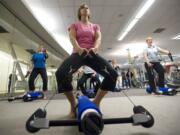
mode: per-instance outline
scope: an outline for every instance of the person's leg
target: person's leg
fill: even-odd
[[[67,98],[69,102],[71,107],[70,112],[68,115],[69,118],[75,118],[76,114],[76,107],[77,105],[76,100],[74,96],[72,91],[67,91],[69,92],[64,92],[64,93]]]
[[[122,78],[122,88],[126,87],[125,86],[125,80],[126,79]]]
[[[8,85],[8,94],[10,94],[11,88],[11,80],[9,80]]]
[[[101,89],[100,88],[97,92],[95,97],[93,101],[94,103],[94,105],[95,103],[97,107],[100,108],[100,104],[105,95],[109,92]]]
[[[98,91],[93,101],[99,108],[101,102],[103,98],[107,93],[107,91],[114,91],[115,87],[118,74],[117,73],[109,63],[103,58],[97,54],[92,54],[91,57],[87,57],[86,61],[86,65],[90,67],[96,71],[96,72],[100,74],[104,77],[103,81],[101,85],[101,87]]]
[[[119,86],[121,90],[122,88],[122,77],[120,75],[119,80]]]
[[[125,81],[126,89],[129,87],[128,84],[128,79],[127,78],[123,81]]]
[[[78,55],[80,54],[73,54],[65,60],[61,65],[56,72],[56,77],[58,89],[58,92],[61,93],[63,92],[66,96],[71,106],[71,109],[69,115],[70,118],[74,118],[75,117],[75,113],[76,101],[72,91],[73,89],[71,82],[72,80],[72,74],[78,70],[83,64],[83,55],[81,56]]]
[[[119,91],[121,87],[120,84],[120,76],[118,76],[116,86]]]
[[[34,81],[36,78],[38,74],[38,70],[34,68],[31,73],[29,79],[28,83],[29,85],[29,89],[30,91],[34,91],[35,89]]]
[[[46,95],[48,88],[47,89],[48,85],[47,87],[48,83],[48,80],[47,73],[45,68],[42,69],[41,68],[39,72],[43,81],[43,87],[44,99],[47,99],[47,93]]]
[[[128,85],[130,89],[131,87],[131,81],[129,76],[128,81]]]
[[[129,82],[129,78],[126,79],[127,84],[127,88],[129,88],[130,87]]]
[[[153,68],[152,67],[150,68],[147,64],[146,62],[145,65],[145,66],[147,73],[149,84],[149,85],[154,93],[155,91],[156,93],[156,86],[154,80],[154,76],[152,72],[153,72]],[[151,68],[152,68],[152,69],[151,70]]]
[[[163,67],[160,63],[156,63],[155,65],[154,63],[154,68],[158,74],[158,86],[163,88],[164,86],[164,72],[165,72]]]

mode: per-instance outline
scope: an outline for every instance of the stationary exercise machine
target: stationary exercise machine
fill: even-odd
[[[160,88],[160,90],[157,90],[156,94],[166,95],[170,95],[171,96],[176,95],[178,91],[177,91],[175,87],[172,87],[172,85],[169,85],[173,83],[169,81],[168,80],[167,85],[169,88]],[[157,78],[155,72],[154,73],[153,68],[151,68],[151,73],[154,77],[154,83],[157,88]],[[153,92],[151,88],[150,87],[149,85],[146,89],[146,92],[150,94]],[[168,55],[172,63],[170,63],[174,65],[173,60],[173,58],[170,52]]]
[[[44,93],[40,91],[30,91],[28,92],[27,92],[23,95],[22,96],[10,97],[8,99],[9,102],[11,102],[15,100],[23,100],[24,102],[35,101],[33,100],[43,99],[44,97]]]
[[[48,120],[46,117],[47,113],[46,108],[49,103],[54,96],[55,95],[52,96],[42,110],[41,108],[40,108],[35,111],[29,118],[26,123],[26,130],[31,133],[35,133],[39,131],[41,129],[49,129],[50,127],[61,126],[78,126],[80,132],[82,132],[86,134],[87,135],[98,135],[103,131],[104,125],[105,124],[120,124],[131,123],[134,125],[141,125],[146,128],[151,128],[154,124],[154,119],[150,112],[146,110],[143,106],[136,106],[128,96],[123,92],[127,97],[134,107],[133,110],[134,114],[132,116],[124,118],[111,118],[109,119],[103,118],[102,112],[99,109],[89,98],[85,96],[77,95],[78,105],[77,103],[76,114],[76,119],[72,120]],[[96,57],[94,53],[90,53],[92,54],[84,54],[86,55],[90,55]],[[82,58],[85,57],[82,54]]]
[[[79,96],[77,97],[78,101],[78,104],[76,110],[76,119],[68,120],[49,120],[46,118],[47,114],[47,112],[44,107],[44,109],[39,108],[30,116],[26,123],[26,130],[31,133],[35,133],[39,131],[41,129],[49,129],[50,127],[65,126],[78,126],[80,132],[82,132],[86,134],[87,135],[98,135],[103,131],[104,125],[105,124],[124,124],[131,123],[135,126],[136,125],[140,125],[146,128],[151,128],[154,124],[154,119],[152,115],[142,106],[134,106],[133,110],[134,114],[132,116],[124,118],[111,118],[107,119],[102,117],[102,113],[93,102],[88,99],[88,97],[84,96]]]

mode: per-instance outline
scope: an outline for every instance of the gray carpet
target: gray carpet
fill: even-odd
[[[150,111],[153,115],[155,119],[155,124],[152,128],[148,129],[144,128],[140,126],[133,126],[130,124],[105,125],[102,135],[162,135],[180,135],[180,95],[172,96],[165,96],[147,95],[144,91],[139,89],[126,91],[126,92],[134,102],[134,103],[138,105],[142,105]],[[0,135],[26,135],[30,134],[25,129],[25,123],[28,118],[35,110],[41,106],[44,106],[47,102],[47,100],[41,100],[27,103],[21,101],[17,101],[10,103],[6,101],[0,101]],[[133,106],[126,97],[123,96],[122,92],[120,93],[109,93],[103,101],[101,105],[101,109],[103,113],[105,118],[126,117],[132,115],[132,110]],[[67,119],[67,114],[69,110],[69,106],[67,100],[64,100],[64,95],[56,95],[56,96],[47,107],[47,113],[48,113],[47,117],[50,119]],[[80,135],[83,133],[79,133],[77,127],[55,127],[48,130],[42,130],[35,134],[42,135]]]

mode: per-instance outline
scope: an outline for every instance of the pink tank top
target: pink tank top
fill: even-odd
[[[94,47],[95,39],[95,34],[99,29],[100,31],[100,29],[99,25],[90,23],[88,24],[84,24],[80,22],[78,22],[73,24],[69,27],[69,31],[71,27],[72,28],[76,31],[76,39],[80,47],[85,48],[89,50],[89,49]],[[73,53],[76,53],[76,51],[77,50],[73,49]]]

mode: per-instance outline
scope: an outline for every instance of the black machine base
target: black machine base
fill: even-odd
[[[131,116],[126,118],[120,118],[104,119],[101,117],[94,115],[96,114],[90,113],[80,121],[76,119],[72,120],[50,120],[46,119],[46,111],[42,109],[39,109],[34,112],[31,116],[26,123],[26,128],[28,132],[33,133],[37,132],[41,129],[49,129],[50,127],[59,126],[77,126],[87,135],[99,135],[102,131],[104,127],[104,124],[124,124],[131,123],[134,125],[141,125],[146,128],[149,128],[153,126],[154,124],[154,119],[152,115],[142,106],[135,106],[133,109],[134,115]]]

